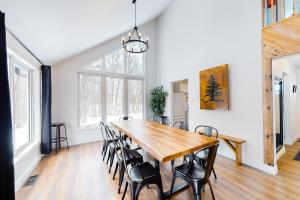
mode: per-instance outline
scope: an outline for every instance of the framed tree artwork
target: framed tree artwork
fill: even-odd
[[[228,110],[229,108],[229,96],[228,65],[226,64],[219,66],[201,71],[200,72],[200,109],[213,110]]]

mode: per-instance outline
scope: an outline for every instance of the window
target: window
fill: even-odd
[[[80,126],[86,126],[95,124],[100,121],[101,121],[101,78],[102,77],[85,75],[81,74],[79,77],[80,87],[80,101],[79,99],[80,105]]]
[[[9,54],[9,61],[10,85],[11,97],[12,109],[13,131],[13,138],[14,150],[17,151],[28,144],[33,138],[32,135],[33,116],[32,99],[32,72],[30,68],[24,63],[14,56]]]
[[[79,126],[82,127],[97,125],[102,120],[107,122],[118,121],[120,117],[126,116],[130,116],[134,118],[143,118],[144,98],[144,54],[129,54],[122,49],[118,49],[104,56],[95,62],[79,70]]]
[[[143,116],[143,81],[141,80],[129,80],[128,83],[128,115],[134,118],[142,118]]]

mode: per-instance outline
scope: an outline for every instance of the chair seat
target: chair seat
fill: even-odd
[[[126,162],[127,164],[131,162],[133,158],[133,155],[135,159],[139,162],[143,162],[143,157],[139,152],[135,150],[131,150],[131,154],[129,156],[127,153],[123,153],[125,154],[124,156],[126,160]],[[123,158],[121,154],[121,151],[118,151],[117,154],[119,160],[123,160]]]
[[[205,176],[205,171],[202,167],[197,164],[196,164],[193,162],[188,162],[176,167],[175,170],[176,171],[185,176],[192,179],[203,179]]]
[[[142,182],[144,176],[144,181],[147,181],[147,179],[151,179],[155,177],[160,177],[160,172],[157,168],[153,167],[150,163],[146,162],[145,162],[143,163],[142,163],[137,166],[129,167],[128,171],[128,175],[131,180],[138,182]],[[143,174],[143,178],[141,174],[141,172]]]

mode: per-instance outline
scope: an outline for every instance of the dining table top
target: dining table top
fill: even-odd
[[[153,122],[145,120],[139,120],[136,119],[132,120],[127,120],[116,122],[111,122],[112,126],[128,136],[138,145],[158,161],[163,163],[190,154],[194,152],[208,147],[219,143],[218,139],[200,135],[199,133],[195,133],[173,127],[168,126]]]

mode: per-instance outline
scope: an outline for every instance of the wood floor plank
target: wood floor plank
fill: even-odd
[[[42,159],[32,174],[40,174],[34,186],[23,187],[17,193],[17,200],[103,200],[117,200],[121,198],[124,187],[123,185],[121,194],[117,194],[118,180],[118,173],[114,182],[112,179],[113,172],[109,175],[107,166],[100,156],[100,142],[93,143],[70,147],[70,149],[62,149],[57,155],[53,154]],[[218,178],[216,182],[212,176],[211,180],[216,199],[221,200],[245,200],[264,199],[268,200],[285,199],[297,200],[300,196],[300,161],[292,160],[300,149],[300,142],[297,142],[291,146],[286,145],[286,154],[282,156],[278,162],[279,172],[277,176],[273,176],[247,166],[236,166],[234,161],[217,155],[215,168]],[[164,191],[169,189],[172,175],[170,163],[161,164],[161,170],[163,181]],[[153,200],[157,199],[156,186],[150,186],[150,189],[144,188],[140,195],[140,200]],[[172,197],[171,200],[192,200],[193,196],[191,188],[188,189]],[[206,190],[201,194],[204,200],[212,199],[207,185]],[[144,152],[142,152],[147,160],[153,163],[150,157]],[[126,195],[126,200],[131,199],[129,190]],[[177,159],[175,164],[180,164],[183,159]]]

